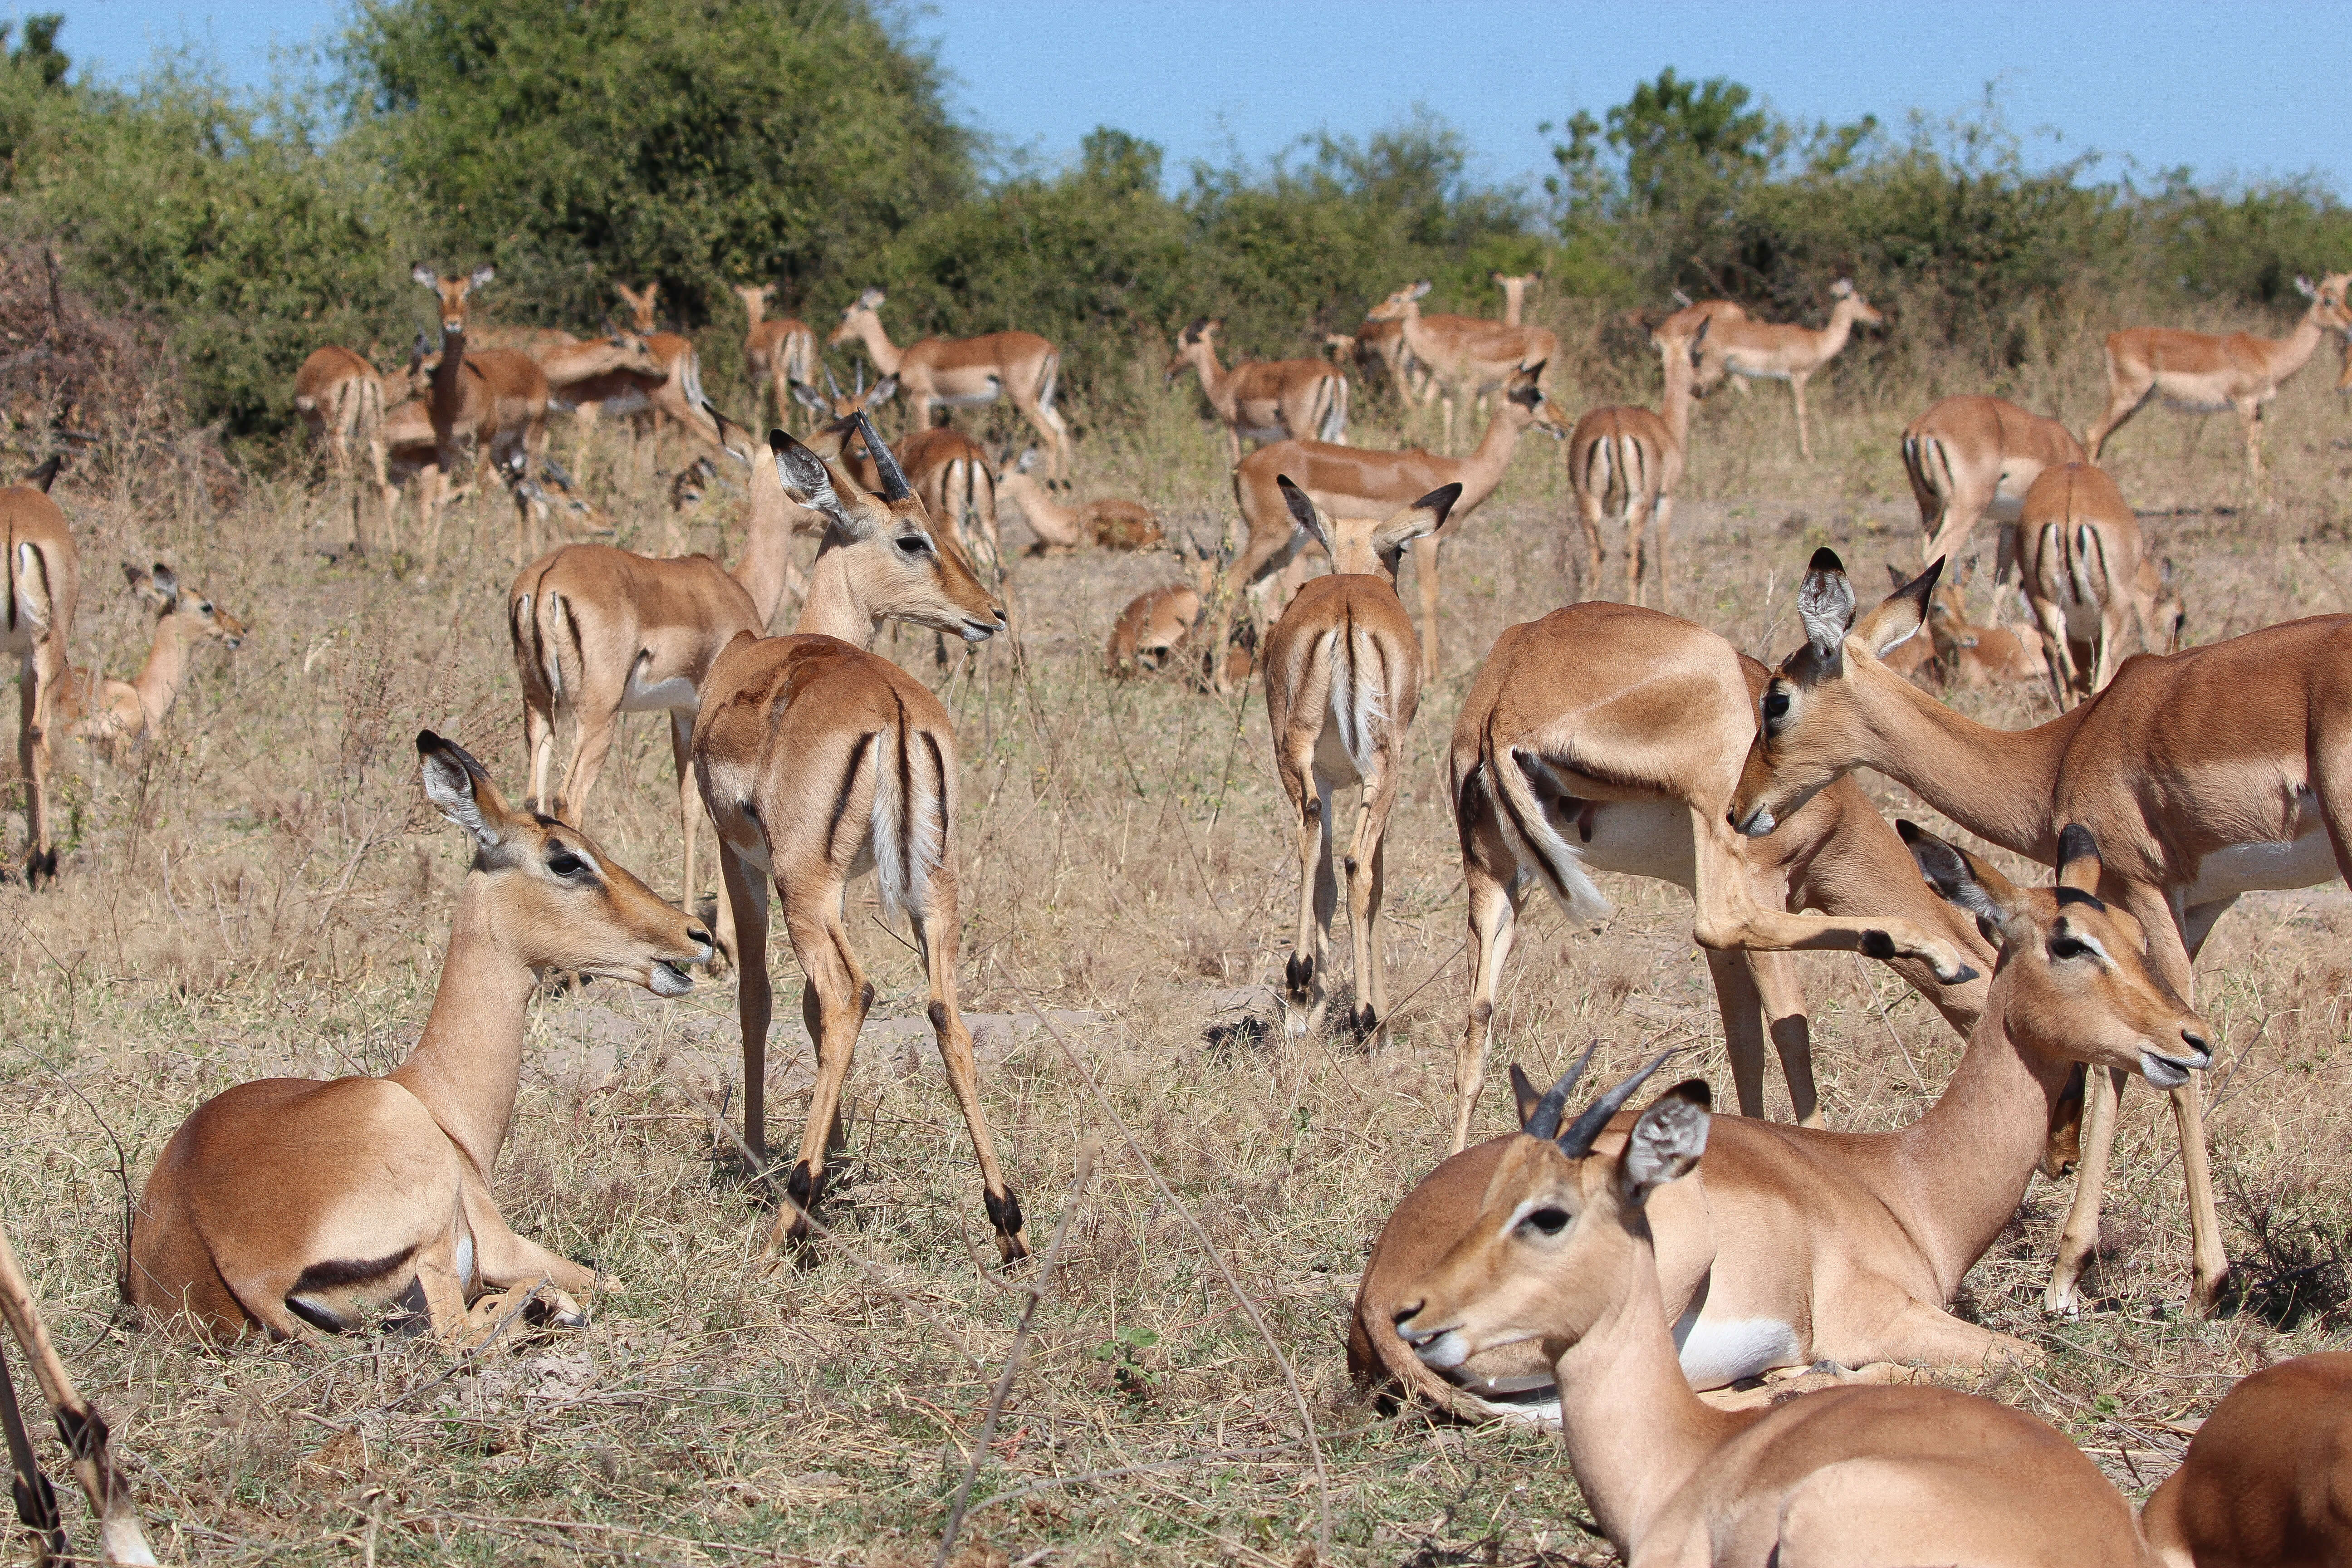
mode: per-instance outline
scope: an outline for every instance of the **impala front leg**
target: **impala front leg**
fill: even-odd
[[[1442,540],[1425,535],[1413,541],[1413,558],[1423,614],[1422,630],[1423,678],[1434,682],[1441,670],[1438,631],[1439,581],[1439,560]]]
[[[1924,960],[1942,984],[1958,984],[1979,974],[1952,945],[1905,918],[1886,917],[1868,920],[1790,914],[1765,909],[1754,899],[1747,861],[1737,838],[1719,811],[1694,810],[1695,885],[1695,938],[1703,948],[1777,951],[1854,951],[1883,961],[1906,956]]]

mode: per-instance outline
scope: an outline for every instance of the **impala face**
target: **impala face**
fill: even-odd
[[[232,652],[240,647],[247,629],[239,620],[221,611],[207,597],[183,590],[170,568],[160,563],[145,573],[126,569],[134,588],[159,603],[164,618],[173,622],[180,634],[191,643],[217,637]]]
[[[486,264],[465,277],[442,277],[422,263],[416,263],[412,269],[413,279],[421,285],[434,289],[438,297],[441,325],[445,333],[462,333],[465,328],[471,291],[489,283],[495,276],[494,268]]]
[[[841,321],[826,340],[827,347],[862,342],[860,321],[873,318],[887,298],[882,290],[869,288],[862,292],[859,298],[843,310]]]

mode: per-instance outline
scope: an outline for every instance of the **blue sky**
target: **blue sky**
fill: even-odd
[[[916,35],[937,40],[964,116],[1008,146],[1061,160],[1091,127],[1108,122],[1162,143],[1174,171],[1192,158],[1258,160],[1321,128],[1359,134],[1392,123],[1421,102],[1467,132],[1484,177],[1538,177],[1549,167],[1546,141],[1533,128],[1580,105],[1599,112],[1670,64],[1685,76],[1727,75],[1746,82],[1791,117],[1846,121],[1869,112],[1894,122],[1914,108],[1939,115],[1975,104],[1994,80],[2014,129],[2059,132],[2032,143],[2039,162],[2093,149],[2155,169],[2187,163],[2207,177],[2320,173],[2341,191],[2346,164],[2337,142],[2343,54],[2352,40],[2352,5],[2278,0],[2043,3],[1717,3],[1713,0],[1534,4],[1527,0],[1457,0],[1443,6],[1370,0],[945,0],[913,12]],[[302,45],[331,26],[341,7],[316,0],[53,0],[23,7],[0,0],[0,12],[58,8],[68,16],[60,47],[117,78],[137,71],[158,47],[193,41],[236,81],[267,80],[271,46]]]

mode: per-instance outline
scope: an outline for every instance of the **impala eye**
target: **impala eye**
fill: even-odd
[[[1570,1224],[1571,1216],[1564,1210],[1555,1207],[1546,1207],[1531,1212],[1521,1224],[1546,1237],[1557,1236]]]
[[[1768,693],[1763,701],[1762,710],[1766,720],[1778,720],[1785,717],[1790,708],[1790,700],[1786,692],[1776,689]]]
[[[2055,936],[2048,942],[2047,951],[2051,958],[2057,961],[2065,961],[2091,956],[2094,951],[2089,944],[2070,936]]]
[[[546,863],[549,870],[559,877],[568,877],[583,869],[585,863],[579,858],[566,851],[559,850],[550,855]]]
[[[901,536],[897,544],[902,552],[910,557],[921,557],[929,548],[929,541],[919,535]]]

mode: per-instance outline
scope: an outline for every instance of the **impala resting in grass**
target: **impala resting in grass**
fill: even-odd
[[[2135,920],[2155,973],[2179,996],[2191,995],[2191,963],[2220,916],[2246,891],[2305,888],[2345,876],[2352,851],[2352,615],[2304,618],[2168,656],[2128,658],[2105,690],[2046,724],[2018,733],[1977,725],[1887,670],[1881,657],[1918,630],[1940,562],[1864,616],[1834,552],[1815,553],[1797,600],[1808,641],[1774,673],[1732,803],[1731,818],[1744,834],[1764,836],[1823,785],[1858,766],[1893,776],[1965,829],[2042,864],[2058,858],[2062,826],[2080,822],[2095,835],[2105,858],[2100,896]],[[2078,1277],[2095,1242],[2120,1073],[2091,1076],[2085,1108],[2085,1152],[2045,1302],[2053,1312],[2076,1307]],[[2227,1273],[2208,1169],[2197,1082],[2171,1087],[2195,1238],[2191,1304],[2210,1309]]]
[[[2329,1566],[2352,1562],[2352,1517],[2344,1505],[2352,1489],[2352,1354],[2324,1352],[2278,1363],[2239,1381],[2197,1429],[2181,1465],[2147,1500],[2140,1521],[2148,1543],[2167,1568],[2234,1568],[2256,1564]]]
[[[711,957],[711,939],[698,921],[669,906],[573,827],[510,808],[478,762],[457,744],[424,731],[417,739],[425,798],[465,832],[474,858],[459,894],[440,987],[415,1051],[386,1078],[257,1079],[228,1089],[198,1106],[165,1145],[137,1206],[122,1286],[125,1300],[158,1322],[182,1319],[213,1340],[370,1330],[390,1313],[422,1319],[444,1341],[470,1339],[543,1284],[561,1293],[559,1314],[574,1321],[597,1274],[510,1231],[491,1194],[491,1180],[514,1109],[528,1008],[542,973],[552,970],[625,981],[670,997],[692,989],[687,969]]]
[[[34,887],[56,877],[58,861],[50,836],[48,776],[60,704],[72,679],[66,652],[79,599],[79,557],[67,518],[47,493],[59,467],[54,457],[21,484],[0,489],[0,528],[5,531],[7,591],[5,632],[0,649],[17,656],[20,690],[19,763],[26,788],[28,848],[24,875]]]
[[[1976,625],[1969,620],[1964,595],[1958,583],[1942,583],[1930,598],[1924,637],[1916,637],[1890,650],[1883,662],[1896,674],[1911,679],[1925,667],[1947,680],[1957,679],[1973,689],[1993,683],[2042,682],[2049,673],[2038,636],[2005,626]],[[1911,574],[1891,563],[1887,564],[1892,587],[1900,588],[1909,582]]]
[[[1688,1081],[1657,1099],[1615,1137],[1618,1110],[1664,1056],[1560,1128],[1574,1069],[1532,1109],[1524,1132],[1499,1142],[1492,1178],[1458,1242],[1399,1298],[1396,1326],[1431,1367],[1449,1370],[1505,1345],[1555,1363],[1568,1460],[1596,1521],[1630,1568],[1798,1568],[1804,1564],[1970,1563],[2062,1568],[2136,1568],[2149,1562],[2128,1506],[2094,1463],[2049,1426],[1991,1400],[1934,1386],[1829,1388],[1759,1410],[1712,1410],[1692,1394],[1677,1359],[1660,1281],[1669,1264],[1675,1198],[1713,1182],[1738,1121],[1710,1117],[1706,1085]]]
[[[1126,551],[1147,550],[1165,537],[1156,514],[1143,503],[1112,497],[1066,504],[1054,499],[1030,471],[1038,453],[1032,447],[998,480],[1003,499],[1017,506],[1037,539],[1030,552],[1041,554],[1090,548]]]
[[[126,564],[123,571],[132,591],[157,605],[159,616],[149,656],[140,676],[128,681],[107,677],[95,668],[74,671],[70,692],[62,699],[60,718],[68,731],[120,755],[130,746],[158,732],[181,688],[194,646],[216,638],[232,651],[239,647],[247,628],[233,616],[222,612],[205,595],[184,592],[169,567],[158,562],[150,571]]]
[[[2017,561],[2029,608],[2039,628],[2053,699],[2062,710],[2105,688],[2116,671],[2126,627],[2136,621],[2143,648],[2173,653],[2185,614],[2170,582],[2170,572],[2147,554],[2137,519],[2107,473],[2088,464],[2067,464],[2045,470],[2028,491],[2017,527]]]
[[[1004,627],[1003,609],[951,545],[943,547],[888,449],[861,414],[858,430],[881,471],[882,493],[867,493],[838,462],[824,459],[781,430],[771,432],[772,460],[755,465],[754,486],[772,485],[832,524],[794,633],[765,640],[740,633],[712,666],[693,734],[693,759],[703,799],[719,834],[726,895],[720,938],[736,956],[744,1066],[745,1142],[763,1151],[765,1055],[772,997],[766,962],[770,879],[782,900],[785,929],[805,979],[801,1010],[817,1055],[817,1081],[777,1226],[797,1244],[807,1240],[853,1051],[874,992],[848,943],[843,904],[848,881],[871,868],[886,923],[906,914],[929,974],[929,1017],[976,1150],[987,1213],[1005,1258],[1027,1255],[1021,1206],[1003,1176],[979,1097],[971,1037],[958,1010],[959,895],[955,837],[959,792],[956,742],[949,712],[928,689],[865,647],[887,616],[978,643]]]
[[[1937,1103],[1910,1126],[1894,1132],[1839,1132],[1742,1118],[1721,1120],[1702,1177],[1653,1209],[1658,1245],[1652,1322],[1670,1331],[1685,1383],[1706,1390],[1828,1361],[1847,1371],[1893,1363],[1980,1373],[1990,1363],[2038,1359],[2029,1345],[1952,1316],[1946,1308],[1969,1270],[2011,1221],[2066,1100],[2076,1062],[2143,1074],[2160,1085],[2178,1084],[2209,1061],[2210,1027],[2166,988],[2139,953],[2137,922],[2085,891],[2101,869],[2089,835],[2069,828],[2066,862],[2055,889],[2018,889],[1980,860],[1904,823],[1916,867],[1965,916],[1987,922],[2000,942],[2000,958],[1963,1057]],[[1521,1141],[1506,1135],[1449,1159],[1400,1204],[1368,1262],[1350,1333],[1350,1362],[1360,1377],[1391,1376],[1433,1399],[1493,1415],[1550,1418],[1558,1394],[1536,1345],[1503,1341],[1440,1378],[1407,1352],[1391,1326],[1413,1300],[1413,1282],[1453,1246],[1481,1232],[1479,1194],[1504,1179]],[[1536,1097],[1515,1077],[1523,1122]]]
[[[1719,384],[1727,374],[1738,377],[1738,389],[1745,393],[1747,381],[1759,378],[1787,381],[1791,387],[1799,429],[1801,455],[1809,460],[1811,457],[1805,393],[1810,379],[1843,350],[1856,323],[1883,324],[1885,318],[1855,290],[1850,279],[1840,279],[1831,286],[1833,304],[1829,325],[1821,330],[1758,321],[1719,310],[1711,312],[1712,331],[1705,352],[1698,382],[1702,390]]]
[[[1394,591],[1394,574],[1406,544],[1442,527],[1462,488],[1456,481],[1423,496],[1386,520],[1332,519],[1286,478],[1278,480],[1295,518],[1332,559],[1332,574],[1305,584],[1265,638],[1263,661],[1276,773],[1290,802],[1301,879],[1294,947],[1286,973],[1286,1027],[1295,1037],[1321,1028],[1328,996],[1327,952],[1337,896],[1333,858],[1333,795],[1341,786],[1360,785],[1360,801],[1345,858],[1357,994],[1349,1032],[1384,1047],[1390,1024],[1380,911],[1384,880],[1386,825],[1404,774],[1406,738],[1419,700],[1421,669],[1412,626]]]
[[[1907,426],[1899,442],[1902,459],[1918,506],[1926,541],[1922,561],[1946,560],[1957,573],[1964,548],[1979,520],[1990,518],[2001,524],[1993,574],[1996,626],[2012,577],[2015,525],[2027,491],[2046,468],[2084,460],[2083,447],[2064,425],[1994,396],[1974,395],[1946,397]]]
[[[1345,445],[1349,401],[1349,384],[1339,368],[1328,361],[1301,359],[1275,362],[1239,361],[1229,371],[1218,363],[1214,337],[1223,321],[1202,318],[1181,332],[1163,378],[1171,382],[1188,367],[1196,371],[1204,395],[1228,436],[1231,463],[1240,462],[1244,438],[1265,442],[1301,437]]]
[[[891,342],[877,314],[887,297],[880,289],[868,288],[844,312],[839,324],[826,341],[829,347],[859,342],[882,376],[895,376],[908,398],[907,425],[910,432],[929,427],[932,406],[985,405],[1004,396],[1036,430],[1046,447],[1048,483],[1067,480],[1072,457],[1069,431],[1055,405],[1060,357],[1056,345],[1029,331],[1003,331],[969,339],[925,338],[902,348]]]

